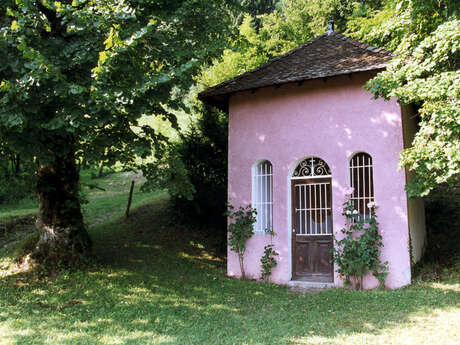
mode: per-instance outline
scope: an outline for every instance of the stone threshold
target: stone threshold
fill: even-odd
[[[287,284],[293,291],[302,292],[317,292],[333,288],[335,287],[334,283],[330,282],[321,282],[303,281],[299,281],[295,280],[297,281],[291,281]]]

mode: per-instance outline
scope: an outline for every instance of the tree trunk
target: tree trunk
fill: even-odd
[[[52,162],[43,165],[38,162],[37,171],[37,181],[36,192],[39,203],[39,212],[36,222],[36,227],[40,235],[36,246],[31,256],[36,261],[52,272],[58,267],[67,267],[81,264],[88,258],[91,248],[91,241],[84,225],[78,194],[79,186],[79,178],[74,153],[68,153],[62,156],[55,156]]]
[[[101,162],[98,172],[98,173],[97,177],[100,178],[104,175],[103,174],[104,162]]]
[[[20,156],[18,153],[16,156],[15,154],[15,176],[18,176],[20,172],[20,167],[21,163]]]
[[[242,280],[246,280],[246,276],[244,268],[244,259],[243,255],[245,254],[238,254],[238,257],[240,266],[241,274],[241,278]]]

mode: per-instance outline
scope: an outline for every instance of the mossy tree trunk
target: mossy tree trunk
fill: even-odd
[[[79,176],[74,154],[73,152],[60,156],[55,155],[53,160],[45,164],[37,163],[37,183],[36,192],[39,203],[39,213],[35,224],[40,236],[36,246],[31,257],[37,262],[44,265],[46,269],[53,271],[58,267],[66,267],[80,264],[86,260],[90,253],[91,247],[91,241],[84,224],[78,195],[79,189]]]

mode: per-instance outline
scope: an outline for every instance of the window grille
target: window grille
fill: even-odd
[[[371,202],[374,202],[373,170],[372,158],[368,153],[360,152],[353,156],[350,161],[350,185],[354,190],[351,199],[354,205],[355,210],[357,210],[359,215],[358,214],[357,220],[362,220],[370,217],[370,210],[367,205]]]
[[[294,196],[295,217],[294,222],[297,235],[330,235],[332,232],[332,220],[331,179],[331,170],[326,162],[318,157],[308,157],[300,162],[294,171],[291,180],[296,181],[295,185]],[[299,181],[306,181],[304,183]]]
[[[253,170],[253,190],[252,205],[257,211],[257,221],[255,225],[255,232],[263,233],[273,228],[273,170],[272,165],[269,161],[265,160],[258,163]]]
[[[331,181],[322,181],[324,182],[310,183],[301,183],[295,184],[295,227],[297,235],[328,235],[332,234],[332,211],[331,188]]]

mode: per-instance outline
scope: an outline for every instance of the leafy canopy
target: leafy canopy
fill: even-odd
[[[165,138],[146,125],[138,124],[142,115],[154,115],[168,120],[175,127],[177,122],[171,110],[181,108],[180,90],[186,90],[193,81],[192,77],[204,61],[210,61],[223,47],[228,28],[228,15],[231,10],[230,1],[198,0],[169,1],[165,0],[87,0],[59,1],[5,0],[0,3],[0,83],[0,134],[13,150],[25,156],[36,157],[42,163],[64,156],[66,152],[76,152],[90,161],[105,158],[109,165],[119,160],[126,165],[134,165],[136,156],[145,157],[151,154],[154,147],[159,154]]]
[[[413,141],[413,146],[403,151],[401,155],[401,164],[406,166],[415,173],[415,179],[408,185],[409,191],[412,195],[425,195],[437,185],[443,183],[456,183],[460,175],[460,74],[459,69],[460,53],[460,20],[452,20],[444,23],[417,45],[408,53],[402,54],[392,61],[388,69],[370,82],[368,88],[377,94],[387,98],[396,97],[404,104],[414,104],[419,105],[420,127]]]
[[[397,55],[387,69],[368,83],[367,88],[377,96],[387,98],[396,97],[401,104],[412,104],[419,110],[419,127],[411,147],[404,150],[401,154],[401,166],[405,166],[412,172],[414,177],[407,186],[409,194],[413,196],[426,195],[438,185],[444,183],[452,185],[459,182],[460,174],[460,52],[460,22],[458,16],[458,3],[451,0],[433,1],[429,0],[399,1],[388,1],[381,10],[356,18],[350,22],[350,28],[355,30],[354,36],[372,44],[394,49]]]

